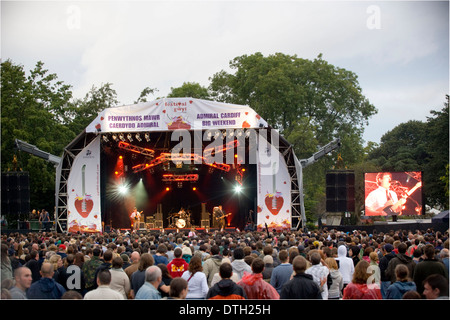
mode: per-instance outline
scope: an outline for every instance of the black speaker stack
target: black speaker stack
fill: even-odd
[[[326,212],[354,212],[355,208],[355,176],[354,171],[348,170],[335,170],[326,172]]]
[[[1,176],[1,209],[2,215],[19,215],[24,214],[28,215],[30,212],[30,191],[29,172],[3,172]]]

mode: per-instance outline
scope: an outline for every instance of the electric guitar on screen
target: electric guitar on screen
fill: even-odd
[[[401,210],[405,208],[401,207],[405,204],[407,198],[412,194],[419,188],[422,186],[422,182],[418,182],[417,184],[398,200],[395,204],[386,206],[382,210],[388,215],[400,215],[402,214]]]

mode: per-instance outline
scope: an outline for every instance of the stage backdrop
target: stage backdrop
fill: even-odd
[[[179,129],[196,130],[239,128],[269,128],[267,122],[263,119],[250,107],[243,105],[239,105],[189,98],[166,98],[139,104],[104,109],[86,128],[85,133],[92,133],[167,131]],[[102,230],[101,221],[100,190],[100,135],[77,155],[72,167],[67,184],[68,194],[68,226],[70,231],[94,232]],[[267,226],[271,229],[291,229],[291,182],[289,172],[282,154],[270,143],[258,156],[257,188],[257,223],[259,230]],[[261,138],[262,143],[267,143],[266,138]]]
[[[100,204],[100,136],[98,136],[75,157],[67,183],[68,195],[68,232],[74,232],[80,231],[83,232],[102,232]]]
[[[257,199],[258,203],[257,210],[257,229],[261,230],[267,226],[270,230],[275,229],[278,231],[291,228],[291,180],[285,160],[280,152],[272,145],[268,144],[267,140],[260,136],[259,145],[257,173]]]

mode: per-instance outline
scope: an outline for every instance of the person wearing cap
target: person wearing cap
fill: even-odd
[[[388,243],[384,245],[383,249],[385,253],[383,257],[380,260],[379,266],[380,268],[381,291],[381,292],[383,299],[385,299],[388,287],[391,285],[391,280],[390,276],[386,274],[386,271],[391,260],[396,257],[396,256],[393,250],[394,248],[392,244]]]

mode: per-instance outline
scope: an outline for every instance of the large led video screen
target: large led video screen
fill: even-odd
[[[365,216],[390,216],[413,215],[421,215],[423,211],[422,178],[422,172],[418,171],[412,172],[377,172],[365,173]]]

